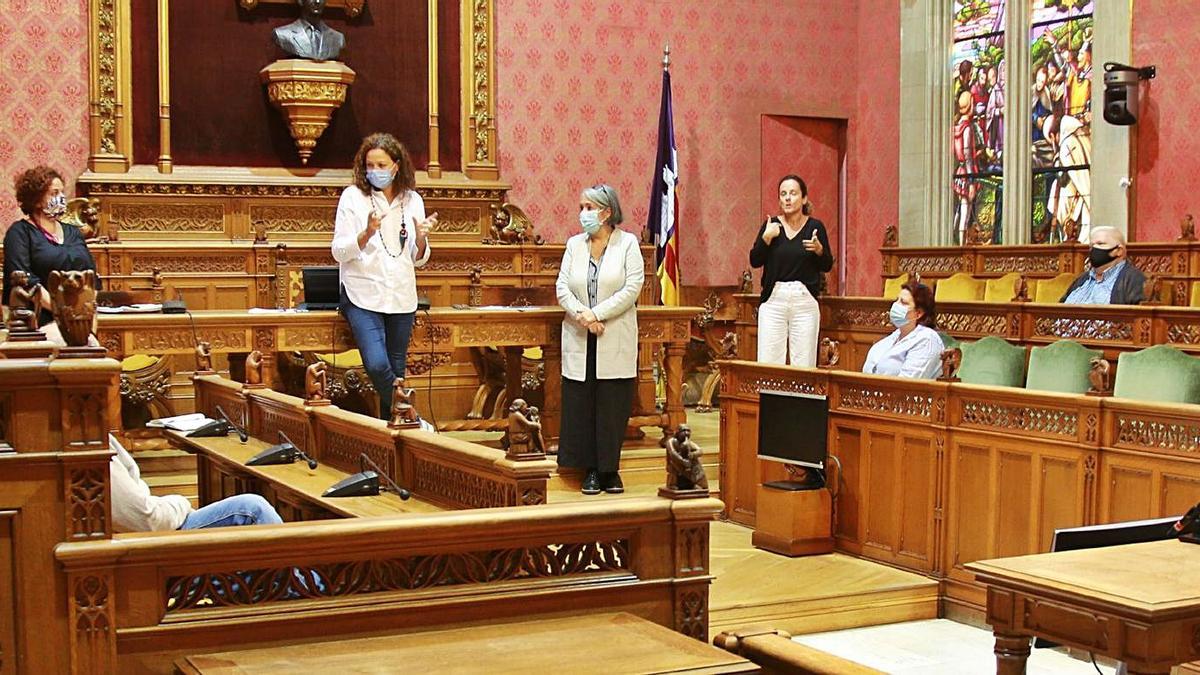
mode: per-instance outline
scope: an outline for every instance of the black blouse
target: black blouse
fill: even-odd
[[[781,223],[781,233],[768,245],[761,239],[767,225],[765,221],[757,234],[749,256],[751,267],[763,267],[761,302],[769,300],[775,282],[802,281],[815,299],[819,295],[821,288],[821,275],[832,270],[834,261],[825,226],[820,220],[810,217],[795,237],[788,239],[786,230]],[[822,256],[818,256],[804,248],[804,241],[812,238],[815,233],[823,248]]]
[[[18,270],[30,273],[30,283],[45,284],[50,272],[54,270],[67,271],[96,270],[96,265],[79,228],[62,222],[63,244],[51,242],[39,227],[28,220],[23,219],[12,223],[4,238],[3,296],[0,302],[7,305],[11,291],[11,272]],[[96,281],[99,288],[99,274]]]

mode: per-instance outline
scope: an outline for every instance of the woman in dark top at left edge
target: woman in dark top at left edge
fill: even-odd
[[[42,284],[40,325],[45,329],[52,320],[50,296],[44,285],[52,270],[69,271],[96,270],[96,264],[86,245],[81,231],[76,226],[59,221],[66,213],[67,202],[63,177],[54,169],[47,166],[38,166],[18,174],[14,181],[16,199],[26,218],[15,221],[9,228],[4,238],[3,295],[0,301],[7,307],[11,297],[11,276],[13,271],[21,270],[29,273],[29,284]]]

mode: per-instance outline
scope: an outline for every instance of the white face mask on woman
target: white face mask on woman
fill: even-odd
[[[908,316],[910,308],[897,300],[892,305],[889,312],[889,317],[891,321],[896,328],[902,328],[910,323]]]
[[[583,231],[589,235],[592,235],[599,231],[601,224],[598,211],[591,209],[581,209],[579,217]]]

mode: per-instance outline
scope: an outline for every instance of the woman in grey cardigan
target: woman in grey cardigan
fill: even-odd
[[[568,239],[556,284],[557,299],[565,311],[562,329],[562,412],[558,459],[559,466],[586,469],[582,494],[619,493],[624,491],[618,471],[622,442],[631,412],[637,372],[638,336],[635,304],[644,280],[644,268],[637,236],[616,227],[624,219],[615,189],[602,184],[583,191],[580,203],[580,221],[583,232]]]

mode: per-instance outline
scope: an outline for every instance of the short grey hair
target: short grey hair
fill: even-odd
[[[606,223],[615,226],[623,222],[623,214],[616,190],[607,184],[598,184],[582,191],[582,198],[610,210],[610,216]]]
[[[1123,246],[1127,245],[1126,237],[1120,229],[1114,226],[1109,225],[1091,226],[1089,233],[1089,241],[1091,236],[1098,232],[1105,231],[1111,232],[1113,236],[1117,241],[1119,245]]]

